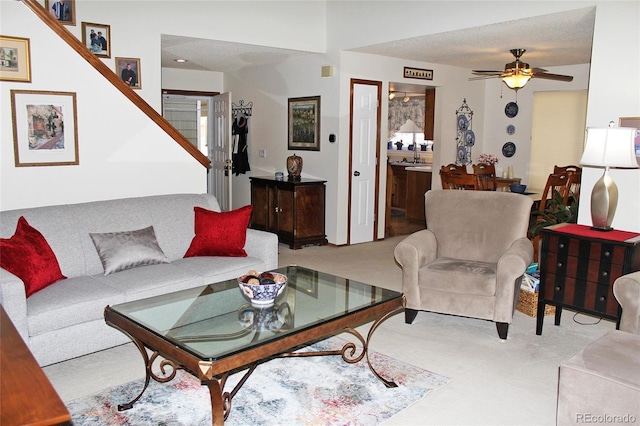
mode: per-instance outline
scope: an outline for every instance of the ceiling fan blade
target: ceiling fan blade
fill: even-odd
[[[471,77],[467,80],[471,81],[478,80],[484,80],[493,78],[497,78],[500,76],[498,75],[485,75],[481,76]]]
[[[539,78],[553,80],[557,81],[570,82],[573,80],[573,76],[564,75],[548,73],[534,73],[532,77]]]
[[[539,68],[535,67],[537,68],[532,68],[531,71],[533,71],[535,73],[543,73],[547,72],[547,70],[542,68]]]
[[[490,70],[472,70],[472,73],[475,75],[488,75],[486,74],[495,75],[499,75],[504,71]]]

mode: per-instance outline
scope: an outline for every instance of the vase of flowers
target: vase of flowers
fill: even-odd
[[[498,163],[498,159],[497,156],[490,154],[481,154],[477,159],[478,164],[479,163],[483,163],[493,165]]]

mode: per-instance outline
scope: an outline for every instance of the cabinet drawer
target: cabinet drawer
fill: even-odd
[[[598,284],[597,282],[587,281],[581,280],[574,277],[567,277],[550,273],[545,273],[545,286],[544,290],[545,300],[549,300],[567,305],[572,307],[576,307],[596,313],[617,317],[618,311],[618,304],[613,294],[613,289],[611,285]]]
[[[547,270],[561,276],[577,278],[586,281],[596,282],[602,284],[612,283],[623,274],[623,263],[614,263],[610,257],[604,259],[596,258],[591,259],[578,257],[550,251],[547,255]]]
[[[556,235],[549,235],[548,253],[556,253],[560,255],[568,255],[586,259],[599,259],[612,263],[622,265],[624,262],[625,248],[624,246],[585,240]]]

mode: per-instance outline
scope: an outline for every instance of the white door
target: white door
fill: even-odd
[[[232,209],[232,167],[231,144],[231,93],[224,93],[213,97],[213,142],[210,146],[210,152],[209,157],[212,163],[209,173],[209,184],[210,192],[215,195],[220,205],[222,211],[228,211]]]
[[[349,242],[353,244],[373,241],[374,236],[376,175],[377,156],[378,100],[378,85],[356,84],[353,86],[352,125],[351,170],[350,235]]]

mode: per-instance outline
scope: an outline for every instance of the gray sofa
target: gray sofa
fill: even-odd
[[[195,257],[183,258],[194,236],[194,207],[198,206],[209,210],[220,211],[216,197],[204,194],[174,194],[42,207],[0,212],[0,237],[9,238],[14,234],[19,217],[24,216],[28,223],[43,234],[56,256],[62,273],[66,278],[26,298],[23,282],[5,269],[0,269],[0,302],[41,366],[48,365],[125,343],[130,341],[124,334],[106,325],[103,318],[103,311],[106,306],[217,282],[239,276],[251,269],[260,271],[278,268],[278,240],[275,234],[248,229],[245,247],[248,257]],[[102,263],[89,234],[138,230],[152,225],[154,229],[158,243],[170,263],[141,266],[105,275]]]

